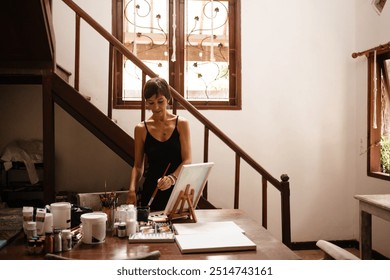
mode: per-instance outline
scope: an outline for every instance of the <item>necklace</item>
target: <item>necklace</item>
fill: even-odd
[[[171,121],[167,119],[163,119],[165,120],[155,120],[155,127],[157,134],[161,133],[160,134],[164,139],[168,136],[171,131]]]
[[[161,122],[160,128],[159,128],[163,136],[165,137],[167,136],[170,129],[170,127],[169,123],[165,122],[163,122],[162,124]]]

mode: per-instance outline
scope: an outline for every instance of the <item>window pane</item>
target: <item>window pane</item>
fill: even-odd
[[[120,18],[117,27],[113,29],[113,33],[124,43],[126,47],[158,75],[164,78],[182,94],[185,99],[189,101],[199,109],[241,109],[240,19],[240,0],[118,0],[117,7],[113,12],[114,18]],[[141,94],[142,74],[127,58],[115,57],[113,76],[115,102],[114,107],[120,109],[135,109],[140,106]]]
[[[390,70],[390,60],[385,60],[385,64],[386,70],[385,68],[383,75],[387,75],[387,81],[386,79],[386,77],[382,77],[382,81],[381,83],[382,87],[381,91],[382,95],[382,103],[381,101],[382,107],[382,116],[381,114],[382,120],[382,125],[381,132],[382,136],[389,137],[390,135],[390,104],[389,95],[387,87],[387,82],[390,78],[389,76]]]
[[[159,76],[168,80],[168,54],[169,50],[168,31],[169,18],[168,13],[168,0],[137,0],[126,0],[124,11],[124,44],[153,71]],[[124,59],[123,86],[123,100],[128,101],[141,99],[141,91],[142,72],[130,61]]]
[[[386,62],[385,63],[387,71],[387,77],[389,81],[390,79],[390,60],[388,59],[384,61]]]
[[[214,1],[186,0],[185,25],[185,98],[190,101],[219,100],[227,101],[229,97],[229,32],[228,1]]]
[[[368,167],[368,175],[374,177],[387,180],[390,180],[390,143],[389,139],[390,129],[390,123],[389,80],[390,52],[384,52],[379,55],[372,53],[368,56],[369,76],[368,82],[369,86],[368,128]]]

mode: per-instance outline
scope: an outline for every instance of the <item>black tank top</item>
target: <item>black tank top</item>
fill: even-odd
[[[144,123],[147,131],[144,148],[147,159],[147,165],[145,171],[145,183],[144,181],[141,197],[141,206],[147,206],[153,192],[157,185],[157,180],[161,177],[170,162],[170,166],[166,174],[172,173],[182,162],[181,152],[180,137],[177,127],[178,122],[178,118],[177,116],[175,127],[169,139],[163,142],[156,139],[149,133],[147,126],[146,121]],[[172,186],[170,189],[163,191],[159,190],[151,205],[151,210],[164,210],[173,188]]]

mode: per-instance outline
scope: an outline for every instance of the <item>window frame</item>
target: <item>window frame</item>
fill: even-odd
[[[229,3],[229,93],[229,101],[190,101],[190,103],[200,110],[242,110],[241,84],[241,22],[240,18],[241,12],[241,0],[227,0]],[[122,67],[123,63],[122,55],[117,51],[109,51],[112,56],[110,68],[113,72],[111,76],[112,80],[110,84],[112,105],[114,109],[141,109],[142,106],[141,101],[126,101],[122,99],[122,95],[123,91],[122,84],[123,79],[122,75],[123,69]],[[182,96],[184,92],[184,51],[177,51],[176,56],[176,63],[169,60],[169,67],[170,71],[169,78],[169,84],[175,88]],[[112,0],[112,33],[119,41],[123,42],[123,0]],[[176,50],[184,50],[184,26],[177,24]],[[180,0],[176,0],[176,6],[178,18],[183,22],[184,6],[184,1]],[[169,0],[169,7],[171,12],[173,8],[173,0]],[[169,34],[172,34],[172,25],[169,26]],[[172,55],[172,45],[169,48],[169,54]],[[178,109],[182,108],[178,103]]]
[[[382,111],[381,93],[380,90],[382,87],[382,80],[380,76],[382,69],[385,69],[385,61],[390,59],[390,49],[385,51],[377,51],[375,59],[375,53],[371,52],[367,55],[368,69],[368,100],[367,104],[368,108],[367,121],[367,129],[368,133],[367,140],[367,174],[368,176],[384,180],[390,181],[390,174],[382,172],[381,167],[381,159],[380,161],[381,154],[380,147],[382,119],[381,117]],[[377,92],[377,99],[374,98],[374,90],[375,84],[374,79],[375,65],[377,76],[376,82]],[[376,120],[377,128],[373,129],[374,111],[374,105],[376,105]],[[387,74],[385,77],[387,85],[387,90],[389,82],[387,70],[383,70]],[[388,94],[390,94],[388,90]]]

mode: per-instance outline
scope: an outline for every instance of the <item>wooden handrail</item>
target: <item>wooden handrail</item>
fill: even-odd
[[[252,158],[217,127],[205,117],[189,102],[171,86],[172,97],[182,105],[187,110],[203,124],[207,127],[219,138],[242,158],[259,173],[263,176],[280,191],[280,182],[269,173]],[[145,73],[148,77],[155,77],[159,76],[156,74],[131,52],[116,38],[103,28],[103,27],[71,0],[62,0],[92,27],[107,40],[118,50],[130,60]]]
[[[259,173],[263,176],[273,185],[280,191],[281,190],[280,186],[280,182],[269,173],[250,156],[224,133],[216,126],[200,113],[197,109],[175,90],[176,89],[171,88],[172,94],[175,99],[188,111],[197,119],[203,124],[227,145],[233,150],[253,168]]]
[[[119,51],[129,59],[139,68],[144,72],[150,77],[154,77],[158,76],[131,52],[116,38],[105,29],[96,21],[76,4],[71,0],[61,0],[65,3],[78,15],[86,22],[92,27],[111,44]]]
[[[247,162],[252,168],[262,175],[262,180],[263,194],[267,194],[266,189],[266,182],[270,182],[281,193],[282,227],[282,242],[288,246],[292,245],[291,244],[290,206],[289,201],[290,194],[288,176],[282,175],[282,181],[278,180],[269,173],[248,154],[202,114],[197,109],[171,86],[171,94],[174,100],[173,109],[175,113],[177,102],[193,116],[205,126],[205,151],[204,159],[207,160],[208,156],[208,140],[209,130],[213,133],[231,149],[235,152],[236,156],[235,175],[235,190],[234,207],[238,209],[240,163],[241,158]],[[117,50],[128,59],[134,63],[142,72],[142,86],[146,81],[146,76],[153,77],[158,76],[120,42],[120,41],[107,31],[103,27],[71,0],[63,0],[76,14],[76,15],[84,20],[111,44],[111,46]],[[267,228],[267,223],[266,219],[267,215],[266,203],[263,197],[263,226]],[[141,120],[145,119],[145,104],[143,100],[141,103]]]
[[[55,41],[54,30],[52,20],[51,0],[41,0],[41,5],[43,13],[44,19],[44,23],[46,27],[47,38],[49,39],[49,46],[52,57],[53,58],[52,69],[55,69],[56,65],[55,57]]]

